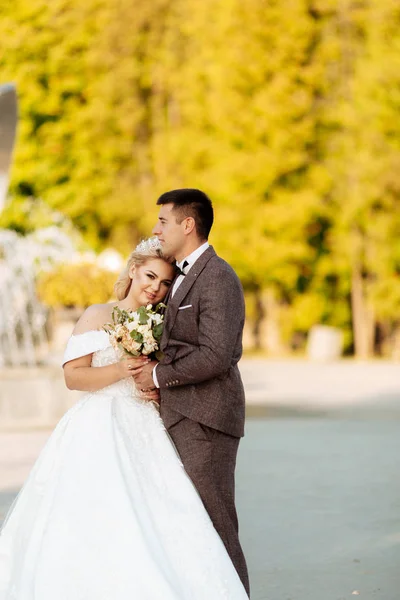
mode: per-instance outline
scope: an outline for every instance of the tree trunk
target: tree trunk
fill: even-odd
[[[367,306],[365,290],[365,281],[362,276],[360,267],[357,265],[353,267],[351,293],[352,315],[353,332],[355,352],[356,358],[365,359],[369,358],[373,355],[375,323],[373,310]]]
[[[257,289],[255,292],[255,315],[253,331],[254,341],[254,346],[257,351],[263,348],[261,332],[262,328],[262,323],[264,319],[265,315],[264,309],[261,289]]]
[[[393,334],[393,339],[390,356],[393,360],[398,361],[400,361],[400,325],[396,324]]]
[[[265,309],[265,318],[261,330],[262,334],[261,334],[263,345],[270,356],[280,356],[284,354],[286,350],[285,346],[282,340],[280,324],[280,318],[281,308],[278,301],[277,301],[275,292],[272,289],[268,289],[263,291],[263,302]]]

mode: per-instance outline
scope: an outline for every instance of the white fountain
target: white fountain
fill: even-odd
[[[37,365],[46,354],[48,350],[45,330],[46,316],[46,310],[37,300],[35,289],[33,265],[31,264],[30,241],[9,230],[0,230],[0,366]]]

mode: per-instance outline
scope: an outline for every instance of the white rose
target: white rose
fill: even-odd
[[[154,343],[150,344],[145,343],[143,347],[142,353],[145,355],[147,355],[154,351],[156,349],[156,345]]]
[[[131,339],[132,340],[127,341],[126,345],[125,345],[127,350],[131,352],[136,352],[140,350],[141,344]]]
[[[135,329],[136,329],[136,323],[133,321],[128,323],[127,324],[126,326],[130,333],[131,332]]]

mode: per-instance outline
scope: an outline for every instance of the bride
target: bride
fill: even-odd
[[[78,322],[66,348],[64,359],[65,380],[69,388],[88,392],[61,419],[36,463],[7,517],[0,534],[0,600],[247,600],[247,595],[221,540],[215,530],[195,488],[186,473],[159,415],[156,404],[157,392],[150,392],[145,399],[137,393],[130,371],[146,361],[145,357],[120,359],[110,343],[109,336],[101,327],[110,320],[113,307],[136,310],[141,305],[156,304],[164,298],[175,274],[173,260],[165,256],[150,239],[136,247],[115,287],[119,302],[89,307]]]

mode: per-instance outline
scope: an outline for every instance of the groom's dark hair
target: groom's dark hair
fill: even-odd
[[[176,217],[177,222],[180,223],[187,217],[191,217],[195,220],[197,236],[202,240],[207,240],[213,223],[214,217],[212,203],[210,199],[205,193],[197,189],[186,188],[169,191],[161,195],[157,201],[157,205],[174,204],[173,211]]]

